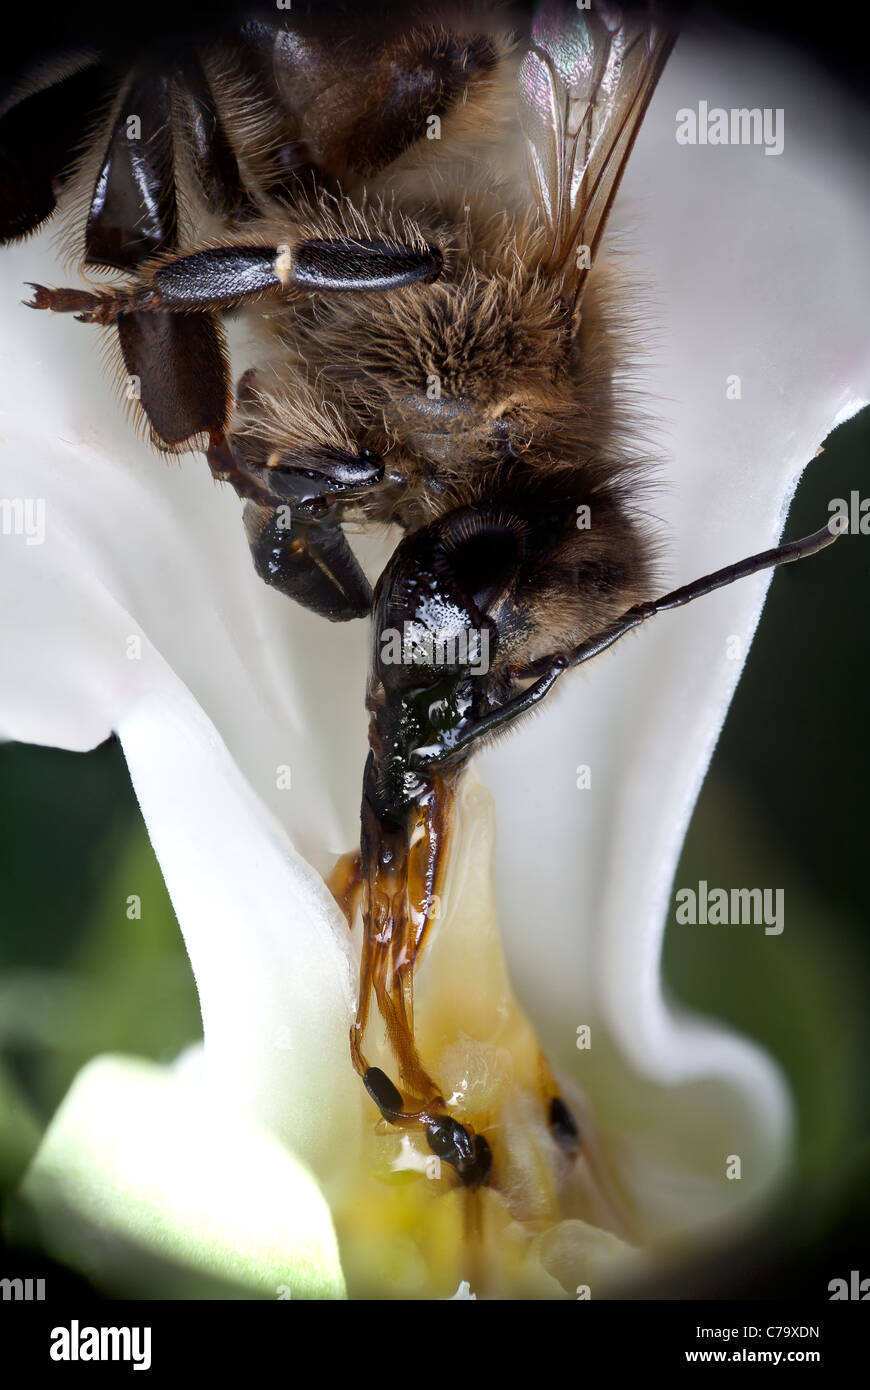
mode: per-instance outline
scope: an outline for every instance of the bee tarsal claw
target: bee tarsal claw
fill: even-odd
[[[46,309],[51,307],[52,292],[44,286],[30,282],[28,286],[33,292],[32,299],[21,301],[27,307],[35,309]]]
[[[84,322],[100,322],[107,311],[106,306],[112,302],[112,294],[96,295],[90,292],[72,288],[58,288],[52,289],[30,281],[29,286],[33,292],[32,300],[21,301],[28,307],[43,310],[48,309],[58,313],[74,313],[78,320]]]

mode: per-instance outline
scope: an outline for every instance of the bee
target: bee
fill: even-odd
[[[493,1181],[493,1150],[484,1128],[458,1121],[415,1045],[414,983],[447,873],[457,784],[475,751],[536,708],[567,670],[590,660],[658,612],[686,604],[742,577],[813,554],[837,538],[831,528],[744,560],[655,598],[656,547],[639,510],[647,469],[617,382],[623,344],[613,310],[618,287],[598,253],[621,178],[676,34],[657,10],[547,1],[528,29],[499,9],[383,11],[375,37],[343,15],[337,37],[326,20],[288,13],[247,22],[219,43],[144,55],[120,76],[98,58],[80,62],[56,85],[27,93],[2,119],[70,94],[84,111],[104,87],[103,111],[78,155],[58,140],[30,170],[4,228],[7,237],[25,234],[52,212],[57,187],[90,179],[84,201],[84,267],[123,273],[125,280],[84,289],[33,287],[32,308],[71,312],[114,333],[143,418],[158,449],[204,451],[214,477],[239,493],[255,569],[267,584],[334,623],[370,616],[369,753],[363,774],[360,848],[340,861],[330,884],[351,925],[360,909],[363,929],[359,1003],[350,1038],[352,1062],[389,1127],[423,1132],[430,1148],[471,1191]],[[351,528],[389,524],[405,533],[372,591],[348,539]],[[257,349],[232,392],[222,316],[245,307],[260,330]],[[570,1158],[579,1150],[578,1126],[542,1059],[541,1099],[552,1134]],[[373,996],[397,1071],[397,1082],[366,1055]]]

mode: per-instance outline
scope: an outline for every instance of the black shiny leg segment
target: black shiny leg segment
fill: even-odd
[[[98,292],[30,285],[34,293],[28,307],[76,314],[81,322],[110,324],[124,313],[181,313],[232,308],[267,294],[282,295],[301,292],[363,292],[386,291],[437,278],[443,263],[438,247],[413,248],[376,241],[308,240],[284,247],[253,245],[214,247],[175,256],[145,267],[135,284]]]
[[[423,1124],[427,1142],[433,1154],[454,1169],[462,1185],[474,1189],[487,1184],[491,1172],[492,1156],[490,1147],[484,1136],[471,1134],[457,1119],[444,1114],[410,1113],[405,1111],[403,1099],[399,1091],[380,1068],[369,1066],[363,1077],[365,1088],[387,1122],[394,1125]]]
[[[256,570],[261,579],[298,603],[335,623],[367,616],[371,605],[371,587],[339,524],[325,521],[306,522],[294,516],[287,527],[282,513],[291,511],[289,507],[267,507],[250,502],[245,506],[244,523]]]

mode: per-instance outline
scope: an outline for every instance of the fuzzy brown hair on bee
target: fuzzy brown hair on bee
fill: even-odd
[[[81,71],[113,75],[99,54],[76,75],[81,149],[51,148],[6,224],[7,237],[31,230],[52,210],[52,189],[69,184],[67,216],[84,222],[83,265],[123,273],[124,281],[64,290],[33,286],[32,307],[74,313],[112,335],[155,443],[164,450],[203,448],[215,479],[230,483],[245,502],[245,526],[257,571],[272,587],[334,622],[371,615],[370,748],[363,784],[361,843],[333,884],[350,922],[361,903],[363,938],[359,1008],[351,1033],[352,1060],[389,1125],[419,1130],[470,1190],[491,1181],[492,1150],[484,1129],[458,1123],[416,1048],[412,987],[446,869],[455,783],[475,749],[533,711],[567,669],[590,659],[646,619],[757,570],[814,553],[836,537],[828,529],[654,599],[656,546],[643,515],[650,468],[630,390],[632,308],[616,265],[601,253],[602,238],[627,160],[675,37],[657,13],[547,1],[529,29],[497,7],[432,6],[386,16],[377,35],[346,19],[338,42],[328,23],[285,14],[245,24],[233,37],[173,56],[144,54],[92,110],[81,88]],[[394,524],[405,534],[373,592],[350,544],[353,528]],[[240,364],[234,393],[222,319],[241,310],[258,331],[251,359]],[[372,994],[384,1023],[401,1086],[369,1062],[365,1049]],[[543,1061],[541,1104],[576,1150],[569,1116]],[[44,87],[21,101],[48,100]]]

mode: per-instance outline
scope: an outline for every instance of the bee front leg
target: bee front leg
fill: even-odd
[[[228,309],[267,295],[279,296],[301,292],[380,292],[435,279],[441,272],[444,259],[436,246],[413,247],[376,239],[306,239],[278,246],[257,244],[216,246],[181,255],[165,256],[144,265],[135,283],[94,292],[30,284],[34,292],[28,307],[76,314],[82,322],[111,324],[127,313],[182,313]]]
[[[569,655],[557,654],[547,660],[547,668],[529,688],[479,717],[464,719],[452,739],[448,756],[438,749],[413,750],[409,756],[409,765],[420,771],[436,767],[444,768],[451,763],[463,763],[482,739],[501,732],[522,715],[530,711],[547,695],[557,679],[571,664]]]
[[[335,622],[346,621],[366,616],[371,607],[371,587],[338,522],[304,522],[295,517],[287,527],[280,507],[250,503],[245,507],[244,522],[256,571],[263,581],[317,614]]]
[[[414,247],[374,240],[314,239],[283,246],[235,245],[208,248],[185,255],[164,257],[143,266],[135,283],[94,292],[71,288],[50,289],[35,283],[28,307],[76,314],[80,321],[106,326],[116,324],[128,378],[137,383],[137,396],[158,444],[171,450],[200,435],[224,431],[230,399],[227,355],[216,312],[269,296],[284,298],[306,292],[383,291],[436,278],[442,267],[441,252],[435,247]]]
[[[370,449],[356,451],[310,440],[292,450],[273,448],[242,430],[227,436],[220,432],[213,433],[206,455],[215,480],[230,483],[247,504],[244,515],[245,527],[257,574],[269,585],[331,621],[344,621],[369,614],[371,588],[340,526],[340,505],[378,485],[383,477],[383,462]],[[250,373],[240,381],[240,398],[250,389]]]

